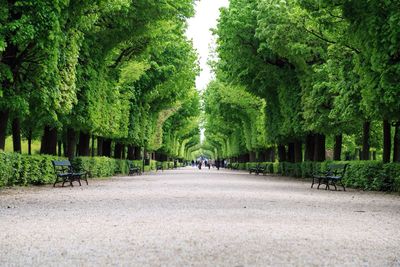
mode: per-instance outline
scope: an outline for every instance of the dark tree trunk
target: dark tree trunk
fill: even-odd
[[[393,162],[400,162],[400,128],[400,123],[396,123],[395,125],[394,123],[395,130],[393,144]]]
[[[283,145],[279,145],[278,148],[278,152],[279,162],[285,162],[287,160],[286,155],[286,147]]]
[[[45,126],[44,131],[44,133],[42,137],[41,145],[41,149],[40,153],[43,154],[53,155],[57,155],[57,130],[56,128],[52,128],[49,126]]]
[[[101,137],[97,137],[97,156],[103,156],[103,147],[104,139]]]
[[[7,128],[9,117],[9,111],[7,110],[5,111],[1,111],[0,114],[0,150],[5,150],[5,144],[6,140]]]
[[[274,162],[275,160],[275,152],[274,148],[268,148],[265,152],[265,156],[264,161],[270,162]]]
[[[67,140],[66,157],[67,157],[71,160],[75,157],[76,153],[77,141],[77,133],[74,129],[70,128],[68,128],[67,131]]]
[[[258,152],[258,156],[257,160],[260,162],[264,162],[268,161],[268,154],[267,156],[268,150],[262,150]]]
[[[365,121],[363,125],[363,141],[362,156],[361,160],[370,160],[370,121]]]
[[[269,157],[268,155],[269,159],[269,162],[275,162],[276,158],[276,151],[275,147],[271,148],[269,150]]]
[[[85,133],[81,132],[80,132],[79,136],[79,140],[78,151],[79,156],[90,156],[90,134]]]
[[[116,144],[115,142],[114,153],[114,158],[119,159],[123,158],[122,157],[123,144],[122,146],[122,144],[117,142]]]
[[[104,139],[103,142],[103,146],[102,150],[103,152],[103,156],[110,157],[111,157],[111,150],[112,140],[110,139]]]
[[[128,147],[127,158],[129,160],[135,160],[135,147],[133,145],[129,145]]]
[[[28,144],[28,155],[32,155],[32,130],[29,130],[27,138]]]
[[[383,137],[384,141],[383,148],[383,161],[384,163],[388,163],[390,162],[391,146],[391,126],[388,120],[384,120],[383,123]]]
[[[249,162],[256,162],[257,161],[256,156],[256,152],[251,151],[249,154]]]
[[[315,137],[313,134],[309,134],[306,136],[305,151],[305,160],[308,161],[313,161],[314,159],[315,141]]]
[[[298,140],[296,140],[294,144],[294,160],[296,163],[300,163],[304,160],[303,159],[302,142]]]
[[[122,159],[126,159],[126,145],[123,145],[122,148]]]
[[[315,134],[315,142],[314,157],[314,161],[321,162],[325,161],[326,158],[325,153],[325,142],[326,140],[325,135],[321,134]]]
[[[13,147],[13,151],[17,153],[21,153],[21,133],[20,122],[19,118],[14,118],[12,122],[12,129]]]
[[[335,136],[334,153],[333,159],[336,161],[340,161],[341,160],[342,144],[343,140],[343,136],[340,134]]]
[[[288,146],[288,159],[287,157],[288,162],[294,163],[295,161],[295,144],[293,143],[289,143]]]
[[[95,155],[95,137],[96,136],[92,135],[91,140],[91,157],[94,157]]]
[[[141,160],[142,158],[142,156],[141,151],[142,151],[141,147],[135,147],[134,150],[134,159],[137,160]]]

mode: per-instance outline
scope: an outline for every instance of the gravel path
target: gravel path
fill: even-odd
[[[6,266],[159,266],[361,266],[400,266],[400,196],[356,191],[340,192],[310,189],[309,182],[280,177],[250,175],[240,172],[188,169],[161,172],[137,177],[118,177],[107,180],[90,181],[90,186],[67,188],[37,187],[4,189],[0,190],[0,266]]]

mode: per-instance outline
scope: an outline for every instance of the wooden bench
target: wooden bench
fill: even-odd
[[[259,173],[264,173],[264,172],[266,168],[265,164],[264,166],[259,163],[254,167],[249,168],[249,172],[250,174],[255,173],[257,175],[261,174]]]
[[[60,161],[52,160],[52,162],[54,169],[56,177],[56,179],[53,185],[54,188],[57,182],[58,183],[61,178],[62,184],[62,188],[66,182],[69,182],[71,187],[73,187],[73,181],[78,181],[80,186],[81,186],[81,179],[86,181],[86,182],[88,186],[88,179],[87,181],[88,172],[86,171],[82,172],[78,172],[74,169],[69,160],[64,160]]]
[[[161,162],[157,162],[156,167],[156,171],[160,170],[164,171],[163,163]]]
[[[269,174],[273,174],[274,172],[273,164],[266,164],[264,169],[263,171],[263,175]]]
[[[320,185],[322,184],[326,185],[325,190],[330,190],[330,185],[332,185],[336,188],[334,189],[337,190],[337,188],[336,184],[338,183],[343,187],[343,191],[346,191],[345,187],[342,181],[343,176],[344,177],[348,164],[330,164],[326,172],[321,172],[313,174],[313,178],[311,188],[313,188],[313,185],[317,183],[318,180],[318,185],[317,189],[319,189]]]
[[[129,175],[140,175],[142,174],[142,170],[140,166],[138,166],[131,162],[129,162]]]

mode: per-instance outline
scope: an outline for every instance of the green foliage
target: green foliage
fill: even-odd
[[[206,129],[205,134],[208,144],[217,148],[217,156],[222,157],[227,157],[239,155],[247,151],[252,151],[266,147],[264,121],[265,123],[265,102],[261,99],[244,90],[240,86],[227,85],[218,81],[212,81],[208,87],[204,95],[205,111],[205,125]]]
[[[35,155],[29,156],[16,153],[8,153],[0,152],[0,187],[17,185],[22,186],[52,184],[55,180],[55,175],[52,160],[60,160],[64,158],[41,155]],[[76,171],[88,171],[90,178],[96,178],[109,177],[120,174],[128,175],[129,171],[129,161],[126,160],[121,160],[104,157],[77,157],[71,162]],[[155,170],[157,162],[155,161],[151,161],[149,166],[145,166],[145,171]],[[173,167],[173,162],[162,162],[166,169]],[[142,166],[143,162],[140,160],[138,161],[130,161],[137,166]]]
[[[57,157],[33,155],[35,156],[28,156],[15,153],[0,153],[0,162],[1,166],[0,179],[0,186],[27,185],[31,184],[35,185],[39,185],[51,183],[55,180],[54,170],[52,166],[51,160],[57,160]]]
[[[352,162],[344,180],[346,185],[367,190],[382,190],[383,183],[382,174],[383,164],[380,162],[368,161],[363,162]]]
[[[1,88],[0,105],[0,112],[10,112],[24,122],[24,132],[40,137],[39,130],[46,126],[55,127],[64,132],[71,127],[76,131],[113,139],[123,143],[143,147],[153,151],[163,147],[163,127],[165,122],[182,108],[193,94],[195,78],[199,71],[196,54],[191,43],[185,36],[186,20],[194,14],[194,0],[168,0],[160,2],[150,0],[136,1],[70,0],[51,3],[44,1],[10,1],[2,3],[0,13],[0,84]],[[169,152],[175,156],[180,148],[168,147]],[[187,135],[177,137],[176,143],[182,141]]]
[[[400,192],[400,164],[398,163],[383,164],[382,162],[374,161],[352,161],[348,162],[344,161],[327,161],[323,162],[304,162],[300,163],[278,162],[274,163],[268,162],[259,162],[261,163],[250,162],[245,165],[241,164],[239,169],[246,170],[259,164],[266,166],[270,169],[271,173],[294,177],[311,178],[314,173],[325,172],[330,164],[349,164],[344,177],[343,181],[347,187],[358,188],[364,190]]]

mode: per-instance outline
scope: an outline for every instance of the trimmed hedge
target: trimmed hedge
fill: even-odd
[[[350,161],[346,162],[340,161],[326,161],[324,162],[304,162],[300,163],[278,162],[265,162],[231,163],[234,164],[238,164],[240,170],[246,170],[259,164],[266,166],[270,171],[270,173],[278,174],[284,176],[308,178],[312,177],[312,174],[318,171],[324,171],[328,169],[329,164],[339,164],[348,163],[349,165],[343,180],[346,186],[365,190],[384,191],[400,192],[400,163],[395,163],[383,164],[382,162],[376,161]]]
[[[59,158],[61,157],[42,155],[23,155],[16,153],[10,153],[0,152],[0,187],[7,186],[21,185],[23,186],[31,184],[33,185],[54,184],[55,178],[54,170],[51,161],[54,160],[62,160],[66,158]],[[71,163],[76,169],[89,171],[90,178],[110,177],[119,174],[129,174],[129,161],[103,157],[76,157]],[[157,162],[152,160],[149,166],[145,166],[145,171],[155,170]],[[174,167],[174,162],[163,162],[164,169],[169,169]],[[142,166],[143,162],[140,160],[132,162],[136,165]]]
[[[0,186],[26,185],[30,184],[37,185],[45,184],[54,182],[55,176],[51,161],[59,158],[56,157],[48,156],[38,156],[40,155],[27,156],[16,153],[8,153],[0,152]]]

